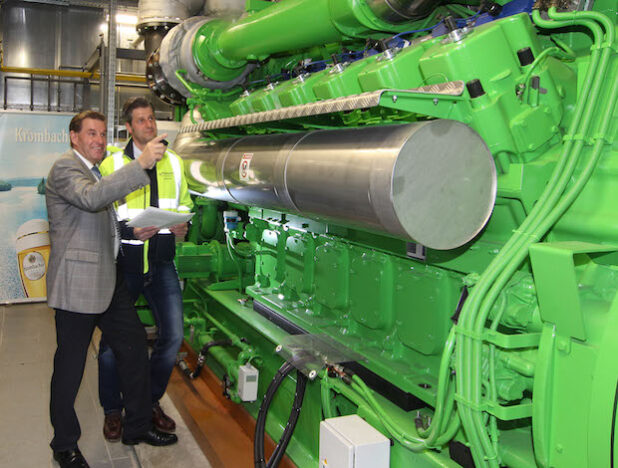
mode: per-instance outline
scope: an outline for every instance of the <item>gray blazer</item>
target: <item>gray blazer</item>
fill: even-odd
[[[73,150],[69,150],[56,161],[50,171],[46,185],[46,201],[50,230],[51,249],[47,274],[47,301],[49,306],[74,312],[93,314],[105,312],[111,301],[116,281],[116,271],[114,247],[114,214],[111,203],[149,183],[149,178],[138,162],[134,161],[99,181]]]

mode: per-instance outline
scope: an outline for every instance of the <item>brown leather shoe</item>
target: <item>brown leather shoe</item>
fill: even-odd
[[[152,422],[156,429],[163,432],[171,433],[175,431],[176,427],[174,420],[165,414],[159,404],[160,403],[154,403],[152,411],[153,411]]]
[[[119,412],[116,412],[105,415],[103,431],[104,437],[107,441],[112,442],[117,442],[121,439],[122,429],[122,414]]]

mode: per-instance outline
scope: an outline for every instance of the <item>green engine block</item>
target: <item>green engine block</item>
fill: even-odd
[[[300,468],[332,466],[320,458],[320,424],[322,420],[355,413],[391,440],[390,467],[614,467],[618,376],[618,107],[618,67],[615,1],[575,2],[440,2],[333,0],[250,1],[243,18],[207,18],[193,28],[173,29],[162,43],[161,71],[185,98],[187,112],[174,148],[184,159],[188,183],[196,198],[196,216],[187,242],[178,245],[176,263],[184,283],[186,341],[198,352],[213,340],[230,339],[230,346],[213,348],[202,358],[223,379],[228,396],[258,417],[276,371],[288,357],[309,377],[299,419],[292,436],[286,427],[300,375],[287,375],[269,406],[266,430],[274,439],[287,438],[284,450]],[[492,215],[474,221],[474,237],[447,248],[430,248],[399,228],[440,218],[442,230],[458,230],[462,220],[476,212],[462,194],[487,193]],[[453,121],[471,130],[490,158],[491,177],[482,176],[475,166],[452,175],[453,161],[466,156],[467,141],[448,132],[440,135],[436,121]],[[241,401],[238,369],[248,362],[259,371],[258,401]],[[397,125],[439,132],[401,145],[375,137]],[[406,183],[427,179],[427,190],[401,203]],[[415,179],[400,174],[400,158],[421,153],[423,164],[405,166]],[[174,53],[183,41],[190,45],[192,63]],[[298,358],[293,343],[308,342]],[[272,466],[256,459],[255,467]]]

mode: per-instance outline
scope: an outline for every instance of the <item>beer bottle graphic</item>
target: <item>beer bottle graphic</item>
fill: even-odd
[[[42,297],[46,296],[46,274],[50,250],[49,229],[49,225],[47,221],[42,219],[34,219],[28,221],[20,226],[17,231],[16,248],[19,266],[20,276],[25,295],[30,298]]]

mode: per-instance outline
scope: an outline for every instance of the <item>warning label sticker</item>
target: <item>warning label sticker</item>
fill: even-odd
[[[250,170],[251,160],[253,156],[253,153],[244,153],[240,162],[239,171],[239,177],[241,181],[250,181]]]

